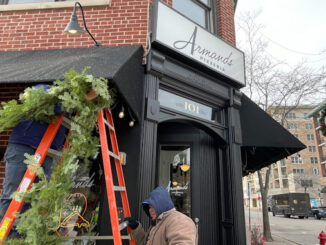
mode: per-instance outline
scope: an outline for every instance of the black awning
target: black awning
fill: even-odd
[[[245,95],[243,95],[241,100],[242,104],[240,111],[240,115],[242,135],[242,145],[241,150],[244,169],[245,172],[250,172],[258,170],[299,151],[307,147],[282,126]]]
[[[89,73],[96,77],[104,77],[114,82],[138,120],[143,106],[142,100],[143,96],[143,81],[144,71],[142,63],[143,53],[143,49],[141,45],[135,45],[133,46],[101,47],[87,48],[62,49],[42,50],[16,51],[0,52],[0,83],[29,83],[52,82],[58,79],[64,79],[63,74],[72,69],[81,72],[85,66],[91,67]]]

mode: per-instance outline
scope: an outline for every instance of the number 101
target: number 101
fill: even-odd
[[[199,114],[199,106],[197,105],[195,105],[191,103],[189,103],[185,101],[184,104],[185,110],[189,111],[190,112]]]

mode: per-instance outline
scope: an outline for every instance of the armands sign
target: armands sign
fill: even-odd
[[[158,0],[153,7],[153,23],[152,27],[153,37],[153,41],[163,45],[203,64],[213,70],[230,78],[245,87],[244,53],[222,40],[169,7]]]

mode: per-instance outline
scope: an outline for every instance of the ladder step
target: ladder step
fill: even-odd
[[[103,119],[105,124],[113,131],[115,131],[115,129],[112,125],[108,123],[106,119]]]
[[[62,152],[61,151],[57,151],[50,148],[49,147],[47,154],[48,156],[54,158],[52,157],[57,157],[61,158],[62,156]]]
[[[65,236],[60,238],[63,240],[112,240],[113,238],[113,236],[77,236],[73,237]],[[130,240],[130,236],[128,235],[122,235],[121,238],[126,240]]]
[[[71,122],[68,118],[64,117],[62,121],[62,125],[68,129],[70,129],[71,125]]]
[[[126,191],[126,187],[120,186],[113,186],[113,190],[116,191]]]
[[[109,150],[109,155],[115,158],[116,159],[120,160],[119,156],[114,153],[110,151]]]

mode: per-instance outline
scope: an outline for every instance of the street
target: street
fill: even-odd
[[[297,217],[286,218],[280,215],[273,217],[271,212],[269,212],[269,217],[271,229],[272,236],[277,236],[289,241],[293,242],[294,244],[309,245],[314,245],[319,244],[318,234],[322,231],[326,232],[326,219],[317,220],[313,217],[309,217],[309,219],[300,219]],[[262,232],[262,226],[263,222],[262,217],[262,210],[251,210],[245,209],[246,225],[248,230],[249,224],[251,228],[259,227]],[[249,220],[249,214],[250,216],[250,223]]]

